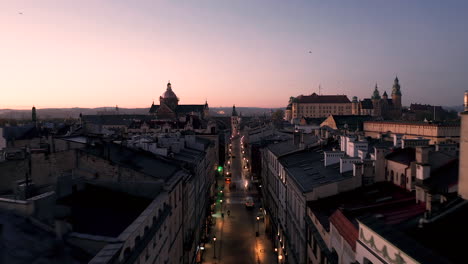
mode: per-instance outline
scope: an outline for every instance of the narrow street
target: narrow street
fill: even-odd
[[[240,138],[235,138],[232,142],[232,152],[228,172],[232,175],[231,182],[225,182],[223,178],[218,180],[218,186],[224,186],[222,198],[223,202],[217,202],[217,209],[214,216],[216,219],[216,228],[214,229],[216,241],[214,246],[213,239],[206,245],[204,256],[204,263],[218,263],[229,264],[250,263],[254,264],[261,263],[276,263],[276,260],[272,243],[266,238],[263,217],[259,214],[261,205],[259,200],[257,191],[244,171]],[[246,197],[252,197],[255,204],[253,208],[247,208],[245,204]],[[226,214],[229,209],[231,215]],[[259,220],[257,220],[257,215],[260,215]],[[258,230],[259,236],[255,236]],[[215,246],[215,253],[213,250]]]

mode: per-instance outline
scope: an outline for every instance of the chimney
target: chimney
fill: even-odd
[[[293,134],[293,144],[295,145],[299,145],[301,138],[300,133],[299,131],[295,131]]]
[[[429,162],[429,152],[430,152],[432,148],[428,146],[417,146],[416,149],[416,162],[420,164],[428,164]]]
[[[467,112],[468,112],[468,90],[466,90],[464,96],[464,111]]]

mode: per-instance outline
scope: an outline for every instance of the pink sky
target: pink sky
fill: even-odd
[[[325,94],[347,94],[350,98],[355,95],[361,98],[370,96],[376,82],[389,93],[395,74],[399,73],[404,103],[417,102],[437,103],[440,99],[420,97],[420,91],[406,87],[440,87],[441,83],[413,77],[414,72],[433,73],[401,61],[397,58],[386,60],[368,53],[397,52],[391,49],[379,50],[379,46],[368,42],[379,36],[369,30],[366,35],[353,39],[354,32],[327,18],[319,18],[321,10],[303,2],[302,6],[288,5],[283,2],[260,1],[265,5],[251,3],[247,1],[181,1],[176,3],[164,1],[49,0],[11,1],[0,0],[0,108],[17,108],[28,109],[33,105],[39,108],[54,107],[93,107],[118,105],[122,107],[147,107],[163,93],[169,79],[182,104],[201,104],[207,99],[211,107],[230,106],[284,107],[290,96],[315,92],[321,83]],[[456,103],[457,98],[454,94],[445,103]],[[434,51],[427,51],[436,55],[434,59],[440,64],[440,59]],[[367,28],[360,26],[359,30],[365,33]]]

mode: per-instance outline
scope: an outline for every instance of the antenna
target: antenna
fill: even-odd
[[[319,84],[319,89],[318,87],[319,91],[319,95],[321,95],[321,84]]]

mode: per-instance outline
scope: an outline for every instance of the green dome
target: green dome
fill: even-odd
[[[376,83],[375,89],[371,98],[372,99],[381,99],[380,94],[378,90],[378,87]]]

